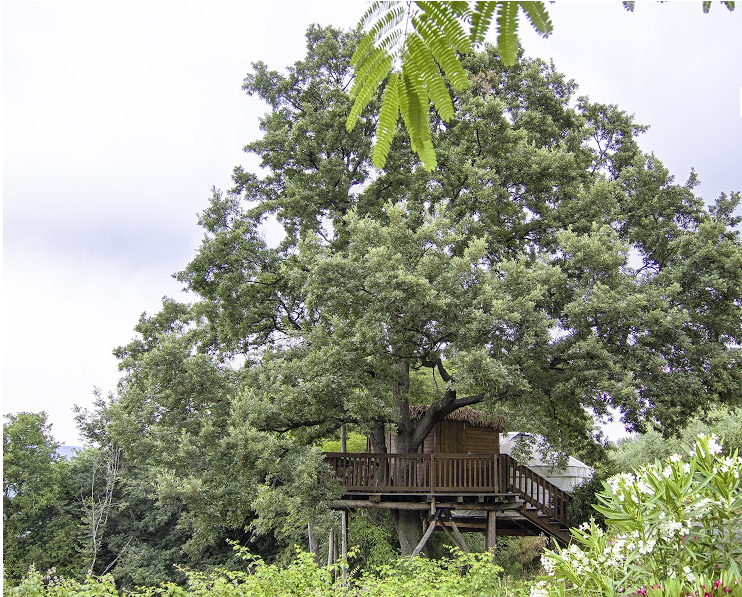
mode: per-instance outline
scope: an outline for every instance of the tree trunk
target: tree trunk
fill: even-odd
[[[413,510],[394,510],[394,514],[401,553],[404,556],[410,556],[422,538],[423,532],[420,512]]]
[[[409,409],[410,369],[408,360],[400,359],[398,363],[398,375],[394,389],[395,402],[398,408],[398,422],[395,453],[406,454],[416,453],[438,421],[442,420],[449,414],[459,408],[480,402],[484,398],[483,394],[461,398],[457,398],[456,389],[448,388],[441,399],[430,405],[422,419],[415,423],[411,421]],[[395,521],[402,555],[411,555],[423,536],[420,512],[405,510],[393,510],[392,513]],[[443,379],[448,382],[453,380],[439,360],[434,363],[426,360],[423,365],[437,368]],[[372,433],[372,443],[376,452],[376,442]]]
[[[319,545],[319,539],[315,531],[313,524],[310,522],[308,525],[308,542],[309,550],[314,556],[315,560],[318,565],[320,564]]]

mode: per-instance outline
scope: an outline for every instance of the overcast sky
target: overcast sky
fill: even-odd
[[[263,2],[259,3],[99,2],[3,2],[3,413],[47,411],[58,442],[80,444],[72,414],[72,405],[90,406],[94,386],[106,393],[115,389],[118,374],[112,349],[129,341],[140,312],[156,313],[164,295],[184,299],[171,274],[183,268],[194,255],[202,236],[195,215],[206,207],[211,187],[229,188],[232,168],[239,164],[255,171],[258,162],[240,150],[259,135],[258,118],[268,108],[241,91],[242,80],[255,60],[279,70],[305,55],[304,31],[311,22],[352,27],[366,8],[363,2]],[[640,140],[644,151],[655,153],[683,183],[694,166],[702,182],[697,193],[710,202],[722,191],[742,190],[742,9],[730,14],[718,2],[703,16],[700,0],[681,4],[638,3],[632,15],[615,2],[586,5],[578,2],[549,5],[556,32],[544,41],[521,26],[527,54],[554,59],[557,68],[579,83],[579,93],[601,102],[615,103],[652,129]]]

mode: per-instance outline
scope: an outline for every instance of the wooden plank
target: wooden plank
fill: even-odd
[[[342,576],[344,585],[347,581],[348,573],[347,563],[348,553],[348,512],[344,510],[341,513],[341,556],[343,564],[342,567]]]
[[[464,547],[467,545],[465,543],[461,544],[455,536],[453,535],[444,522],[443,521],[440,525],[448,537],[454,545],[463,551],[467,551],[468,554],[468,548]]]

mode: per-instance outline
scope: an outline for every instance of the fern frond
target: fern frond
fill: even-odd
[[[723,0],[722,3],[732,13],[735,9],[735,2],[732,0]]]
[[[444,80],[441,75],[439,67],[429,50],[417,34],[413,34],[408,37],[409,56],[408,64],[411,70],[415,71],[424,85],[428,95],[432,101],[441,118],[445,121],[450,121],[454,115],[454,109],[452,101]],[[409,60],[412,56],[415,60]]]
[[[405,125],[410,135],[411,147],[420,158],[425,168],[429,171],[435,169],[437,163],[431,137],[428,110],[428,100],[421,82],[416,75],[403,66],[401,92],[399,96],[400,110]]]
[[[385,0],[381,1],[375,0],[377,1],[371,2],[369,7],[362,16],[359,22],[360,27],[364,28],[380,14],[393,9],[402,3],[401,0]]]
[[[623,7],[629,12],[633,12],[635,7],[635,1],[631,0],[626,0],[622,2]]]
[[[390,30],[399,25],[403,18],[405,13],[404,7],[400,6],[398,2],[388,3],[392,5],[378,20],[361,41],[359,45],[351,58],[351,65],[357,72],[361,66],[381,38]]]
[[[429,19],[442,32],[444,37],[453,48],[460,53],[465,54],[471,53],[472,49],[469,36],[462,26],[459,20],[460,14],[454,11],[449,3],[441,2],[432,2],[420,1],[416,3],[422,13],[416,17],[418,22],[423,22]]]
[[[365,87],[370,78],[376,78],[374,74],[386,60],[392,60],[392,56],[388,53],[380,49],[374,47],[363,64],[357,72],[350,90],[349,94],[351,98],[356,98],[363,87]],[[385,74],[381,80],[387,76]]]
[[[399,97],[400,75],[397,73],[393,73],[390,78],[383,96],[376,131],[376,141],[372,157],[372,163],[378,169],[382,169],[386,161],[394,135],[399,114]]]
[[[498,52],[504,65],[509,66],[514,65],[516,61],[518,40],[517,35],[518,15],[519,3],[515,2],[502,1],[498,3],[497,10],[498,33],[497,44]]]
[[[498,3],[495,1],[483,1],[481,0],[476,2],[471,21],[471,27],[470,40],[473,45],[481,44],[484,40],[486,34],[489,29],[492,19]]]
[[[525,1],[520,3],[526,16],[533,27],[542,37],[548,37],[553,31],[553,25],[550,19],[549,15],[543,2],[539,1]]]
[[[346,122],[346,129],[350,132],[354,127],[359,116],[371,100],[381,84],[391,71],[393,62],[393,57],[381,50],[375,49],[376,53],[380,59],[372,64],[377,65],[366,76],[357,78],[354,82],[351,97],[355,96],[355,100],[352,107]],[[365,66],[372,63],[368,61]]]
[[[703,13],[706,14],[708,13],[711,7],[711,1],[707,1],[709,0],[703,2],[702,10],[703,8]]]
[[[452,46],[448,44],[446,39],[430,20],[422,20],[412,19],[416,30],[455,90],[464,90],[468,84],[468,79],[467,74],[457,56],[456,52]],[[418,58],[413,54],[413,59]]]

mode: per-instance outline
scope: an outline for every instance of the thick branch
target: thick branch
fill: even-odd
[[[410,447],[412,451],[416,450],[422,443],[437,423],[456,410],[462,407],[478,403],[484,399],[484,394],[480,394],[456,399],[456,390],[448,389],[445,393],[442,399],[430,405],[420,421],[419,421],[413,434]]]

